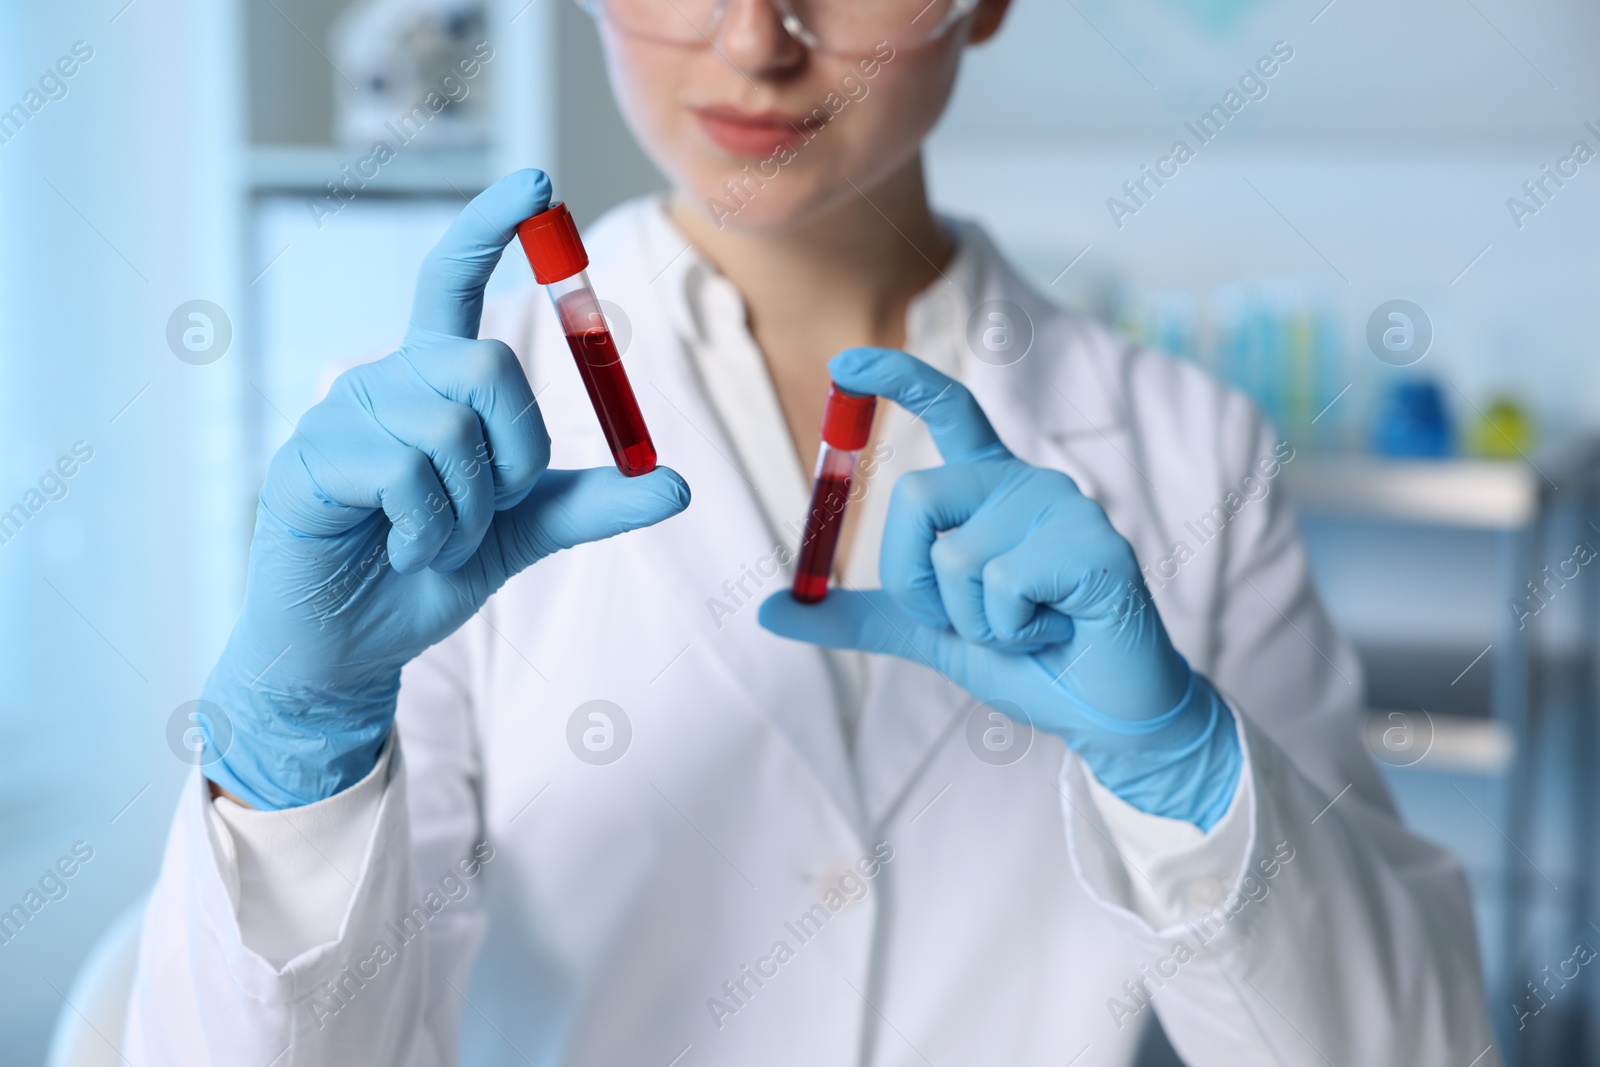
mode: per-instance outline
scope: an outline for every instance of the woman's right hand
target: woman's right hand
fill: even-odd
[[[228,793],[257,808],[301,806],[330,796],[368,774],[391,730],[402,666],[461,626],[511,576],[555,551],[654,524],[686,508],[691,494],[680,476],[666,467],[633,479],[611,468],[547,471],[551,444],[532,390],[512,350],[499,340],[477,340],[485,284],[518,223],[548,207],[551,183],[541,171],[523,169],[499,181],[468,204],[421,266],[410,326],[399,351],[343,374],[274,457],[260,496],[243,611],[203,693],[223,722],[207,722],[208,777]]]

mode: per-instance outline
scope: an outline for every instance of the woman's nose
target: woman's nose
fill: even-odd
[[[725,58],[747,76],[771,77],[788,73],[802,65],[807,55],[806,46],[785,29],[781,15],[771,0],[730,0],[728,8],[716,30],[715,45]]]

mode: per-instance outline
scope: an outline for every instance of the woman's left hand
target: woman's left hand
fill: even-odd
[[[1185,819],[1208,830],[1227,808],[1242,764],[1231,714],[1203,677],[1194,674],[1173,646],[1143,580],[1133,548],[1064,472],[1027,465],[1010,453],[967,388],[904,352],[859,347],[841,353],[829,364],[833,380],[848,390],[887,397],[926,422],[945,464],[902,476],[893,487],[880,556],[881,591],[832,590],[820,605],[801,605],[784,590],[763,603],[759,621],[773,633],[821,645],[895,655],[930,666],[985,703],[1007,702],[1021,709],[1036,727],[1059,736],[1083,756],[1103,784],[1146,812]]]

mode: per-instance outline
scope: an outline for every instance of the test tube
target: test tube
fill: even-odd
[[[820,433],[821,441],[815,469],[813,491],[797,557],[796,572],[791,591],[794,599],[803,603],[816,603],[825,598],[859,451],[867,444],[875,410],[876,396],[852,393],[830,382]]]
[[[545,211],[518,224],[517,234],[538,282],[545,286],[554,306],[580,374],[618,469],[629,478],[655,470],[657,455],[611,333],[585,270],[590,262],[570,213],[562,202],[555,202]]]

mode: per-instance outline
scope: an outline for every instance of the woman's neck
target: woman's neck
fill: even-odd
[[[673,218],[702,254],[739,290],[745,301],[750,329],[779,377],[794,358],[822,365],[838,350],[856,345],[902,346],[904,342],[904,314],[911,299],[937,277],[953,253],[953,246],[937,225],[928,202],[920,159],[915,157],[890,179],[872,188],[860,190],[813,220],[784,234],[748,233],[719,228],[702,213],[675,197],[669,209]]]

